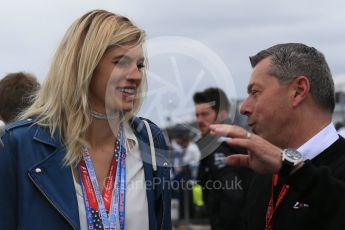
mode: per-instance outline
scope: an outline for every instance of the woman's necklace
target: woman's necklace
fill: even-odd
[[[100,120],[110,120],[108,119],[112,120],[115,119],[119,117],[119,113],[116,112],[110,115],[101,113],[95,111],[91,111],[91,113],[92,117],[93,117]]]

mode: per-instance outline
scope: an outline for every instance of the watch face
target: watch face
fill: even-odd
[[[290,148],[283,150],[283,155],[284,159],[285,159],[290,162],[295,164],[296,163],[302,160],[303,160],[303,158],[302,154],[297,151],[297,150]]]
[[[287,149],[286,154],[285,152],[286,156],[286,157],[291,158],[295,160],[298,160],[302,158],[302,155],[297,151],[293,149]]]

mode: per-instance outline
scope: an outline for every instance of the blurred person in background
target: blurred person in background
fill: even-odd
[[[202,137],[197,143],[201,153],[201,159],[198,172],[198,181],[203,189],[203,196],[212,229],[214,230],[231,229],[237,230],[243,228],[243,223],[242,212],[246,195],[252,175],[251,171],[242,167],[237,167],[227,166],[224,161],[227,156],[239,153],[246,153],[245,149],[230,146],[221,138],[215,138],[209,134],[211,124],[220,123],[230,124],[230,102],[223,90],[219,88],[208,88],[201,92],[196,92],[193,97],[195,108],[196,121]]]
[[[7,74],[4,78],[0,80],[0,119],[6,123],[13,122],[21,112],[32,104],[34,96],[39,89],[40,85],[35,76],[31,74],[23,72],[17,72],[13,73]]]
[[[176,142],[181,148],[180,150],[182,154],[181,165],[184,166],[188,166],[190,171],[190,176],[192,180],[196,180],[197,174],[198,166],[201,155],[200,151],[197,145],[193,142],[189,136],[189,134],[187,130],[186,132],[182,134],[177,138],[176,137]]]

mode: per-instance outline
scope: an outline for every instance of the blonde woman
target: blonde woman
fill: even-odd
[[[129,230],[146,229],[171,229],[170,212],[170,194],[168,185],[169,171],[163,157],[167,148],[162,133],[153,123],[134,117],[141,104],[141,97],[145,91],[145,60],[143,52],[145,33],[125,17],[102,10],[95,10],[85,14],[74,22],[67,32],[56,52],[47,76],[32,106],[24,112],[22,120],[8,126],[2,139],[4,147],[0,149],[0,180],[3,184],[0,189],[0,229],[125,229]]]

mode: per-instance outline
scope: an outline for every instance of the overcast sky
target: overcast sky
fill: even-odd
[[[149,95],[140,114],[150,118],[160,125],[165,125],[168,115],[175,122],[193,117],[191,98],[194,92],[210,86],[221,86],[232,99],[246,97],[246,86],[252,71],[247,57],[263,49],[278,43],[293,42],[301,42],[315,47],[325,54],[334,76],[345,75],[345,0],[326,1],[322,0],[307,1],[303,0],[277,1],[271,0],[250,1],[214,0],[106,0],[49,0],[12,1],[1,0],[0,17],[0,79],[9,72],[23,71],[34,73],[42,82],[48,69],[52,54],[66,30],[75,19],[91,9],[104,9],[127,16],[147,32],[148,38],[147,49],[150,63],[149,86]]]

